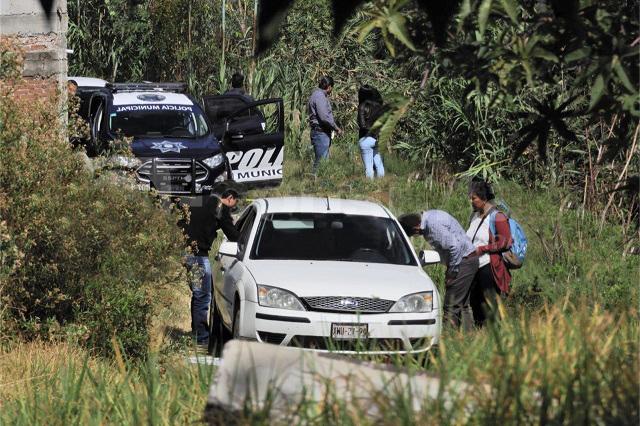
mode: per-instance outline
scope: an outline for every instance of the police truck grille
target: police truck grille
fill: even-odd
[[[171,176],[172,181],[179,182],[184,181],[191,178],[192,172],[192,164],[191,160],[171,159],[155,159],[156,177]],[[147,182],[152,181],[153,169],[153,161],[147,161],[137,169],[137,174],[140,180]],[[196,182],[204,181],[208,176],[208,169],[197,160],[195,163],[195,170]]]
[[[331,311],[355,313],[357,312],[364,313],[383,313],[388,311],[395,302],[390,300],[356,297],[308,297],[303,299],[305,303],[309,306],[311,311]]]

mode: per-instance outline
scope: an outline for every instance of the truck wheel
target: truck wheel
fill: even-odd
[[[88,156],[91,157],[95,157],[98,155],[99,151],[99,145],[100,145],[98,140],[92,136],[87,141],[85,147],[86,145],[86,151]]]

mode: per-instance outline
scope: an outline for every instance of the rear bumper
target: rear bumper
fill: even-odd
[[[441,317],[438,309],[429,313],[407,314],[394,313],[374,314],[351,314],[285,310],[261,307],[256,302],[244,302],[241,334],[245,337],[255,339],[261,342],[277,344],[284,346],[295,346],[315,351],[351,354],[373,354],[416,353],[425,352],[438,343],[441,330]],[[366,324],[368,329],[368,337],[361,339],[331,339],[332,324]]]

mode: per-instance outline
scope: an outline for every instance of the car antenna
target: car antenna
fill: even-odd
[[[326,197],[327,207],[327,211],[330,211],[329,197],[327,195]]]

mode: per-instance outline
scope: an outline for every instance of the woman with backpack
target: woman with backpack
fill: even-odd
[[[384,168],[382,158],[377,148],[378,131],[372,131],[373,124],[381,116],[384,111],[383,101],[381,96],[377,89],[369,85],[365,85],[359,88],[358,97],[359,104],[358,109],[359,143],[361,155],[365,170],[366,178],[373,179],[375,169],[375,176],[380,177],[384,177]]]
[[[486,320],[494,318],[497,300],[499,296],[508,294],[511,280],[511,276],[503,258],[502,253],[507,251],[511,247],[512,239],[508,217],[502,212],[497,210],[493,202],[495,197],[490,184],[483,180],[473,179],[470,185],[469,194],[473,210],[467,234],[476,248],[476,253],[479,257],[479,268],[475,276],[471,291],[471,303],[475,322],[477,326],[482,326]]]

